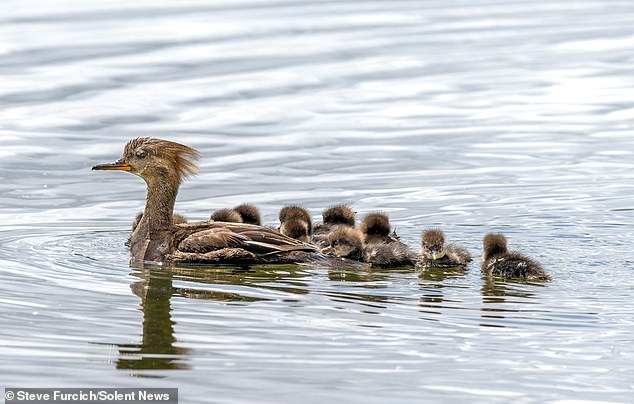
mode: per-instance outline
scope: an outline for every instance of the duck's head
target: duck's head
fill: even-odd
[[[232,209],[236,212],[241,216],[243,223],[258,225],[262,225],[261,215],[257,207],[253,205],[249,204],[242,204]]]
[[[353,227],[355,226],[355,213],[349,206],[345,205],[337,205],[326,209],[322,214],[324,224],[340,224],[347,225]]]
[[[371,213],[366,216],[361,224],[360,229],[367,239],[370,238],[380,238],[384,239],[389,237],[390,235],[391,226],[387,214],[379,212],[374,212],[376,213]]]
[[[303,242],[310,242],[310,234],[309,230],[308,225],[305,221],[298,219],[291,219],[282,223],[279,229],[280,233]]]
[[[482,257],[484,261],[493,256],[504,254],[508,253],[507,244],[507,240],[505,236],[501,234],[494,234],[490,233],[484,236],[483,243],[483,248]]]
[[[240,223],[244,222],[241,216],[238,212],[233,209],[222,209],[215,212],[211,215],[210,219],[214,221],[225,222]]]
[[[287,222],[294,220],[297,220],[305,222],[310,233],[312,230],[312,222],[311,217],[309,213],[305,208],[295,205],[290,205],[282,208],[279,213],[279,219],[282,226]]]
[[[421,252],[423,256],[430,260],[437,260],[443,258],[445,254],[444,249],[444,233],[439,229],[430,229],[423,232],[421,236],[422,251]]]
[[[91,169],[96,170],[114,170],[127,171],[141,177],[148,183],[154,183],[154,180],[167,181],[176,185],[180,184],[182,180],[196,173],[198,168],[195,162],[199,157],[199,152],[193,148],[174,142],[161,139],[144,137],[134,139],[128,142],[125,147],[121,158],[115,162],[97,165]]]
[[[361,260],[363,253],[363,235],[359,230],[348,227],[341,227],[329,235],[329,241],[330,247],[326,248],[322,252],[331,254],[340,257]]]

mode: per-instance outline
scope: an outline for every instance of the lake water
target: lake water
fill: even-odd
[[[634,4],[630,1],[504,0],[358,1],[243,0],[229,1],[46,1],[4,0],[0,38],[0,385],[23,387],[179,387],[181,402],[251,403],[544,402],[631,402],[634,395],[634,126]],[[289,203],[303,203],[317,219],[322,209],[334,203],[349,202],[361,217],[374,209],[388,212],[403,240],[418,250],[420,231],[434,225],[478,256],[485,232],[504,232],[514,247],[538,259],[555,279],[548,283],[516,283],[482,278],[477,258],[466,271],[372,271],[298,267],[181,269],[131,268],[125,243],[133,217],[144,206],[144,184],[126,173],[91,172],[92,165],[117,159],[125,142],[136,135],[170,138],[201,150],[201,173],[182,186],[176,210],[191,219],[206,219],[213,210],[247,201],[260,207],[267,223],[275,226],[278,208]]]

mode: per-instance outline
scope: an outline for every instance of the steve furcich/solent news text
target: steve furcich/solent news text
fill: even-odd
[[[111,388],[101,388],[76,389],[68,388],[59,389],[5,388],[5,401],[7,404],[16,403],[66,403],[99,402],[110,403],[114,402],[123,404],[144,403],[161,403],[178,404],[178,389],[155,388],[140,389],[128,388],[121,389]]]

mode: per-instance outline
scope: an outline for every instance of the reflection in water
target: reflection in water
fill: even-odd
[[[419,306],[423,308],[420,312],[427,314],[433,314],[437,315],[441,314],[440,309],[444,307],[445,300],[443,290],[446,286],[443,282],[447,279],[463,277],[467,271],[463,268],[459,267],[442,268],[438,267],[423,268],[419,273],[420,285],[423,293],[420,299]],[[437,322],[438,318],[426,318]]]
[[[174,332],[176,321],[172,320],[171,303],[172,296],[228,302],[252,302],[272,299],[249,296],[233,292],[203,289],[205,284],[221,284],[251,286],[261,289],[280,290],[291,293],[306,294],[308,290],[297,287],[306,285],[294,280],[294,287],[279,286],[287,279],[298,279],[308,275],[298,266],[281,266],[269,267],[265,266],[244,268],[226,267],[185,267],[171,268],[140,265],[134,275],[142,279],[131,285],[132,292],[141,299],[141,309],[143,313],[143,332],[140,344],[118,344],[120,357],[117,361],[117,369],[147,370],[190,369],[187,359],[192,350],[175,346],[177,342]],[[178,281],[196,282],[202,288],[173,286]]]
[[[171,318],[171,298],[173,294],[172,279],[173,275],[168,271],[154,271],[142,268],[138,275],[142,280],[131,285],[132,292],[141,298],[141,309],[143,313],[143,330],[142,339],[139,344],[119,344],[120,357],[117,361],[116,369],[131,369],[135,370],[148,369],[186,369],[190,366],[184,362],[185,355],[189,354],[189,349],[175,347],[174,322]]]
[[[328,270],[328,280],[336,282],[341,282],[341,284],[335,283],[336,292],[326,292],[325,294],[335,302],[343,303],[354,302],[363,306],[382,309],[386,307],[384,304],[394,300],[398,300],[398,297],[382,295],[374,291],[388,288],[388,279],[396,273],[407,273],[412,271],[409,269],[400,270],[370,269],[358,269],[332,268]],[[365,313],[378,314],[373,311],[364,311]],[[358,293],[360,289],[363,293]]]
[[[480,326],[495,327],[506,327],[498,321],[507,317],[502,313],[517,313],[527,310],[523,305],[534,304],[539,296],[535,293],[526,289],[526,286],[545,286],[545,283],[514,280],[513,281],[493,276],[483,276],[483,283],[481,291],[483,305],[481,309],[481,318],[489,320],[485,323],[481,323]],[[522,304],[516,308],[512,305],[518,303]],[[507,304],[507,307],[498,306],[498,304]]]

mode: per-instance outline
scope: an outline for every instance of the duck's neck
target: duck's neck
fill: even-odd
[[[146,221],[149,232],[164,230],[172,226],[173,222],[173,210],[178,191],[178,181],[153,180],[147,180],[147,190],[146,203],[142,220]]]

